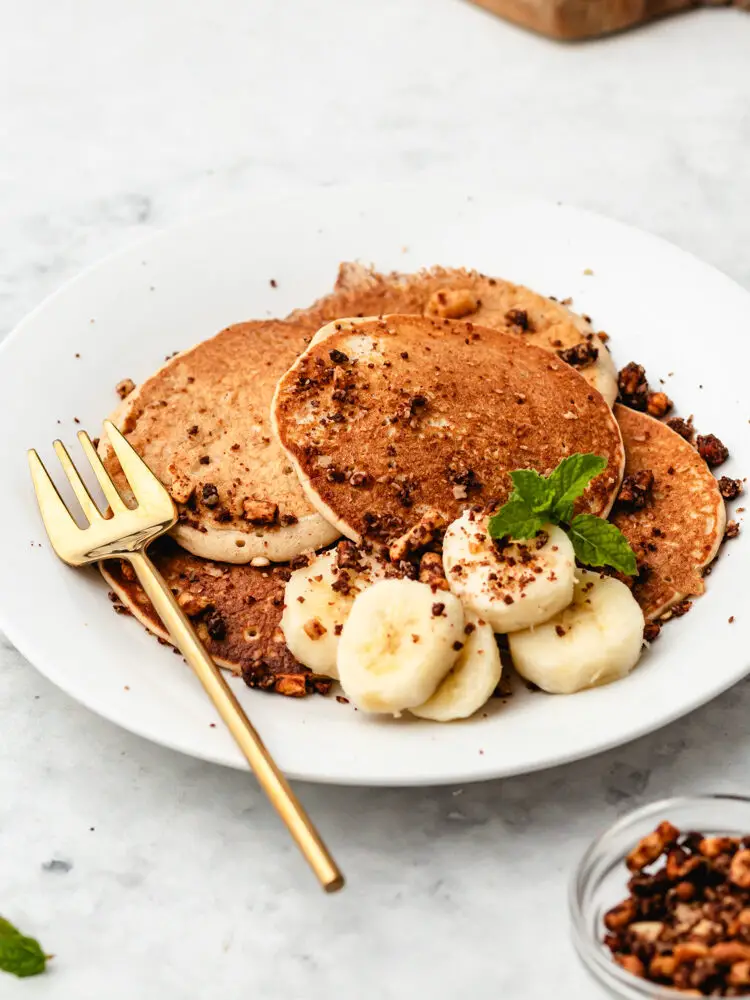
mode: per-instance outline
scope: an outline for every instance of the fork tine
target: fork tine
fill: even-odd
[[[168,504],[170,508],[175,509],[171,496],[151,470],[126,439],[110,420],[104,420],[104,427],[112,447],[129,482],[138,504],[153,503]]]
[[[83,510],[84,514],[90,523],[102,518],[102,514],[97,507],[62,441],[55,439],[53,446],[65,474]]]
[[[53,547],[57,550],[58,544],[62,544],[65,538],[71,538],[70,533],[80,531],[64,503],[38,454],[35,449],[30,449],[28,453],[28,460],[33,483],[42,519]]]
[[[79,431],[78,438],[82,448],[103,491],[113,513],[122,513],[128,509],[100,459],[88,434],[84,431]]]

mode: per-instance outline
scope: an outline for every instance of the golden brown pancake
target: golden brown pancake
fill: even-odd
[[[284,566],[257,568],[246,565],[220,565],[187,553],[167,537],[156,542],[149,550],[149,554],[191,619],[206,647],[218,664],[242,676],[248,685],[289,695],[299,696],[315,691],[326,693],[330,687],[330,680],[314,675],[294,658],[287,648],[279,625],[283,608],[284,587],[290,571]],[[128,563],[112,560],[100,566],[103,575],[119,600],[148,630],[163,640],[172,641]]]
[[[343,263],[340,268],[334,292],[319,300],[307,309],[295,311],[291,317],[319,327],[338,318],[414,313],[440,318],[463,318],[484,326],[514,332],[530,342],[555,352],[570,351],[564,357],[576,366],[586,380],[600,392],[611,406],[617,395],[617,376],[615,367],[606,345],[593,330],[589,319],[574,313],[561,303],[513,283],[462,269],[435,268],[414,274],[393,273],[384,275],[355,263]]]
[[[182,546],[197,555],[234,563],[248,562],[258,556],[281,562],[330,543],[338,533],[310,506],[289,463],[273,437],[270,420],[270,404],[277,381],[308,344],[312,330],[303,324],[269,320],[240,323],[170,360],[125,399],[112,418],[170,492],[180,509],[180,519],[172,534]],[[108,441],[101,441],[101,457],[122,488],[128,488]]]
[[[565,455],[590,451],[605,456],[608,464],[579,501],[579,510],[606,516],[618,492],[625,456],[617,423],[604,399],[572,368],[518,336],[460,321],[439,321],[413,315],[337,322],[331,325],[280,380],[273,407],[274,426],[314,506],[346,535],[356,540],[370,530],[391,541],[435,509],[447,520],[455,519],[467,505],[505,501],[512,486],[507,472],[526,467],[548,474]]]
[[[726,519],[725,505],[716,480],[705,462],[691,445],[666,425],[643,413],[617,404],[614,411],[622,432],[626,453],[626,477],[648,469],[654,474],[654,485],[651,498],[640,510],[614,510],[612,520],[625,535],[646,569],[642,580],[636,583],[633,591],[647,618],[654,619],[687,596],[703,594],[705,587],[702,572],[714,559],[724,534]]]

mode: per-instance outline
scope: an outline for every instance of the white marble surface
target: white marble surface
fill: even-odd
[[[712,262],[749,287],[750,16],[719,9],[691,14],[618,38],[583,46],[558,46],[512,28],[457,0],[290,0],[134,0],[130,2],[30,0],[3,6],[0,64],[0,335],[68,277],[98,257],[150,231],[259,193],[366,177],[477,176],[527,194],[576,203],[653,230]],[[300,790],[351,878],[347,892],[327,899],[319,893],[250,779],[158,749],[96,718],[45,682],[6,642],[0,645],[0,910],[57,954],[48,976],[22,982],[0,975],[0,996],[68,1000],[198,1000],[215,995],[291,1000],[410,998],[414,996],[583,1000],[600,996],[578,967],[569,947],[565,895],[567,875],[593,831],[636,803],[682,790],[746,790],[750,682],[654,736],[589,761],[547,773],[464,789],[375,791],[303,786]],[[43,867],[53,858],[70,864],[68,872]]]

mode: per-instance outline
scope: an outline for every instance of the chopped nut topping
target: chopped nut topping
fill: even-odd
[[[743,482],[739,479],[732,479],[726,476],[722,476],[718,482],[720,493],[725,500],[732,500],[738,497],[743,491]]]
[[[327,630],[318,617],[310,619],[303,625],[303,629],[306,634],[311,640],[315,641],[317,640],[327,633]]]
[[[695,434],[692,416],[687,419],[679,417],[672,417],[666,420],[667,426],[681,436],[685,440],[692,444]]]
[[[654,482],[654,473],[650,470],[641,470],[633,475],[624,477],[617,499],[618,506],[626,510],[636,510],[644,508],[651,498]]]
[[[654,833],[643,839],[628,858],[628,868],[637,872],[627,884],[631,894],[603,917],[607,932],[604,941],[617,963],[637,976],[696,995],[737,996],[748,993],[740,988],[750,984],[750,838],[720,836],[706,837],[699,833],[682,834],[669,823],[662,823]],[[652,867],[666,853],[666,864],[656,870]]]
[[[220,500],[217,487],[211,483],[207,483],[202,486],[201,498],[206,507],[213,507],[217,506]]]
[[[216,610],[211,610],[206,617],[205,622],[209,636],[215,640],[224,640],[227,632],[226,621],[222,615]]]
[[[584,341],[569,348],[556,351],[559,358],[567,364],[577,368],[582,368],[590,366],[598,359],[599,350],[591,341]]]
[[[735,538],[739,535],[740,531],[740,527],[739,523],[731,519],[726,525],[725,534],[725,539],[731,539]]]
[[[210,602],[205,597],[185,591],[177,596],[177,602],[186,614],[190,617],[194,617],[202,613],[208,607]]]
[[[723,463],[728,458],[729,454],[728,450],[724,444],[713,434],[706,435],[698,435],[696,442],[696,446],[699,453],[710,467],[715,467]]]
[[[470,289],[440,289],[432,295],[427,304],[425,312],[429,315],[452,319],[459,319],[476,312],[479,307],[479,301]]]
[[[518,309],[510,309],[505,315],[505,319],[513,326],[518,327],[521,331],[526,332],[533,329],[526,310]]]
[[[425,552],[421,558],[419,568],[419,581],[432,587],[434,592],[436,589],[445,590],[449,589],[448,583],[444,571],[443,562],[441,556],[433,552]]]
[[[349,361],[349,357],[343,352],[337,349],[332,349],[329,353],[329,357],[331,361],[335,364],[340,365],[345,364]]]
[[[618,373],[618,384],[620,399],[623,404],[637,410],[646,411],[649,389],[644,368],[636,363],[630,362]]]
[[[389,549],[390,558],[392,562],[398,562],[410,554],[426,547],[437,539],[446,525],[445,519],[440,512],[434,509],[429,509],[423,516],[420,521],[392,543]]]
[[[673,404],[669,397],[662,391],[648,393],[646,409],[648,413],[655,418],[660,418],[665,416],[672,408]]]
[[[244,498],[242,505],[243,513],[242,517],[254,524],[265,525],[274,524],[278,517],[278,505],[269,501],[260,501]]]
[[[135,388],[135,384],[133,380],[129,378],[125,378],[116,385],[116,391],[120,399],[125,399]]]

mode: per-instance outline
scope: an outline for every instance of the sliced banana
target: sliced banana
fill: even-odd
[[[569,694],[591,687],[603,685],[626,676],[638,662],[642,648],[644,617],[639,605],[626,585],[616,579],[585,570],[577,570],[578,577],[572,605],[544,624],[509,636],[510,650],[514,665],[519,674],[546,692],[560,694]]]
[[[429,699],[455,663],[464,643],[464,616],[460,601],[448,591],[434,591],[429,585],[406,579],[394,579],[375,583],[356,597],[342,631],[337,654],[338,673],[344,691],[359,708],[370,712],[398,714],[405,709],[421,705]]]
[[[547,620],[567,606],[572,601],[575,576],[575,557],[571,541],[559,527],[549,525],[535,538],[527,542],[509,542],[499,550],[487,533],[487,520],[467,511],[447,528],[443,545],[443,562],[450,590],[460,598],[466,607],[488,622],[496,633],[507,633],[528,628]]]
[[[341,631],[357,595],[376,580],[382,579],[386,565],[374,557],[359,551],[353,561],[357,567],[340,567],[338,550],[334,549],[319,554],[310,565],[294,571],[286,585],[281,627],[288,648],[300,662],[315,672],[337,678],[336,658]]]
[[[421,718],[443,722],[469,717],[486,703],[499,683],[502,671],[502,662],[492,629],[484,620],[469,612],[466,617],[464,646],[456,662],[435,692],[423,705],[409,709],[412,714]]]

